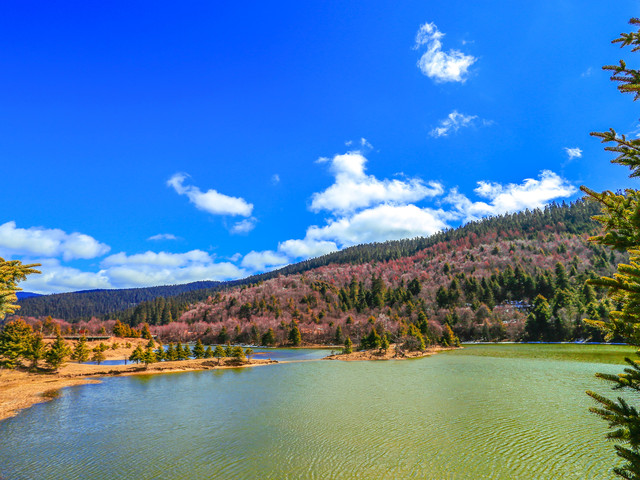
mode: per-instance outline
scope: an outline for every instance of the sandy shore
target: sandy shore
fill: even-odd
[[[392,344],[386,352],[381,352],[376,350],[356,351],[349,354],[338,354],[325,357],[324,360],[358,361],[364,361],[387,360],[399,359],[420,358],[432,355],[442,351],[453,350],[457,347],[447,347],[435,346],[427,348],[425,351],[419,351],[407,352],[409,351],[400,352],[396,350],[396,345]]]
[[[0,420],[16,415],[20,410],[56,397],[59,389],[66,387],[100,382],[98,378],[108,376],[144,375],[178,372],[251,367],[276,363],[276,361],[265,359],[253,359],[245,363],[239,364],[231,358],[222,358],[219,364],[218,359],[195,359],[180,361],[161,362],[150,364],[146,370],[143,364],[109,365],[82,364],[71,362],[65,364],[55,373],[32,373],[22,370],[0,370]],[[146,345],[146,341],[135,339],[116,339],[121,346],[117,349],[105,351],[105,356],[111,360],[121,360],[129,356],[134,347],[139,343]],[[133,344],[130,348],[125,347],[126,342]],[[89,342],[91,346],[101,342]],[[111,346],[113,342],[104,342]]]

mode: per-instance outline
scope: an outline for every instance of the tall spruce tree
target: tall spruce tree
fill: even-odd
[[[15,313],[20,307],[16,304],[17,300],[16,291],[22,290],[16,285],[21,281],[26,279],[27,275],[42,273],[34,268],[40,266],[40,264],[29,264],[25,265],[17,260],[12,260],[6,261],[0,257],[0,320],[4,319],[5,316]]]
[[[594,218],[604,226],[604,233],[589,240],[629,254],[629,264],[619,264],[613,278],[604,277],[590,282],[608,288],[608,294],[621,309],[609,312],[609,321],[589,320],[587,322],[604,330],[609,338],[617,337],[634,346],[640,346],[640,191],[631,188],[619,193],[608,191],[598,193],[586,187],[581,187],[584,192],[601,204],[602,214]],[[611,431],[606,435],[616,442],[616,454],[624,460],[623,466],[613,468],[616,475],[629,480],[640,480],[640,413],[637,407],[637,393],[640,389],[640,365],[627,357],[628,366],[621,375],[596,374],[601,378],[611,383],[613,388],[632,393],[629,401],[619,397],[614,401],[592,391],[586,392],[600,404],[590,410],[608,422]],[[628,139],[611,128],[608,132],[595,132],[590,135],[601,138],[602,143],[608,144],[604,149],[618,154],[611,162],[631,168],[631,177],[640,177],[640,139]],[[632,93],[636,101],[640,96],[640,70],[630,69],[621,59],[619,65],[606,66],[602,69],[612,72],[612,80],[618,83],[618,89],[623,93]],[[621,47],[630,46],[632,53],[640,50],[640,29],[636,32],[624,33],[612,43],[620,43]],[[633,18],[630,23],[635,26],[640,26],[640,19]]]

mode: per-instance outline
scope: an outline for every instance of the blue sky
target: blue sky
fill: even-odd
[[[425,235],[478,218],[578,198],[581,184],[600,190],[632,186],[625,169],[608,164],[611,157],[588,132],[613,128],[633,136],[638,133],[638,110],[631,97],[619,94],[600,66],[626,58],[632,66],[637,59],[609,42],[628,28],[628,18],[640,15],[638,2],[621,1],[609,10],[593,0],[524,2],[415,1],[238,3],[174,2],[12,2],[0,17],[0,163],[5,184],[0,192],[0,257],[42,263],[42,273],[21,284],[25,290],[46,293],[98,288],[119,288],[238,278],[359,243]]]

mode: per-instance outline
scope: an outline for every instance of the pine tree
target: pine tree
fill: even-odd
[[[214,353],[210,345],[205,349],[204,358],[207,359],[213,358],[214,354]]]
[[[352,345],[353,345],[351,340],[350,337],[347,337],[344,343],[344,347],[342,351],[343,354],[349,354],[353,352]]]
[[[138,344],[131,354],[129,358],[129,360],[135,362],[135,363],[139,363],[143,360],[144,352],[141,346],[139,345]]]
[[[26,279],[27,275],[41,273],[40,271],[33,269],[41,264],[29,264],[25,265],[17,260],[12,260],[6,261],[0,257],[0,320],[4,319],[5,315],[10,315],[16,312],[20,307],[16,304],[17,300],[16,291],[22,290],[16,286],[21,281]]]
[[[142,337],[143,338],[147,340],[153,341],[153,338],[149,329],[149,325],[146,323],[144,323],[141,331]]]
[[[245,349],[244,353],[251,361],[251,357],[255,354],[254,353],[253,349],[249,348],[248,348],[246,349]]]
[[[6,323],[0,332],[0,367],[7,368],[15,368],[20,365],[20,359],[25,357],[32,339],[32,328],[20,318]]]
[[[167,349],[165,353],[165,359],[168,361],[173,361],[178,360],[178,356],[174,344],[170,342]]]
[[[529,341],[549,341],[551,312],[550,307],[545,297],[538,295],[535,299],[532,309],[527,318],[525,326],[525,338]]]
[[[143,352],[141,360],[145,364],[145,368],[147,368],[150,363],[154,363],[158,360],[157,359],[153,350],[151,346],[147,346]]]
[[[336,329],[334,340],[335,344],[339,344],[343,343],[344,338],[343,337],[342,329],[340,325],[338,325]]]
[[[218,364],[220,364],[220,362],[221,358],[225,357],[225,351],[222,346],[218,345],[217,345],[215,349],[213,354],[218,360]]]
[[[89,359],[90,351],[87,345],[87,340],[85,335],[83,335],[76,344],[74,348],[73,352],[71,356],[71,359],[81,363],[85,362]]]
[[[166,353],[161,343],[157,343],[159,344],[154,352],[156,356],[157,361],[160,362],[164,360],[166,360]]]
[[[276,341],[275,334],[272,328],[269,328],[267,332],[262,336],[261,343],[262,345],[269,346],[275,345]]]
[[[293,346],[297,346],[301,345],[301,340],[302,342],[300,330],[294,320],[293,322],[292,320],[291,329],[289,333],[289,341]]]
[[[205,354],[205,350],[201,340],[199,338],[192,350],[192,354],[195,359],[200,359],[204,358]]]
[[[46,344],[44,343],[42,335],[39,332],[33,335],[28,347],[26,355],[26,358],[31,361],[31,369],[37,369],[39,361],[43,359],[46,352]]]
[[[96,362],[97,365],[100,365],[106,358],[106,357],[103,350],[99,347],[94,347],[93,350],[93,354],[91,357],[91,361]]]
[[[606,277],[590,282],[608,288],[608,295],[622,308],[609,312],[609,322],[594,319],[587,322],[604,330],[609,338],[616,336],[635,346],[640,346],[640,191],[628,188],[622,193],[605,192],[599,193],[582,186],[584,192],[601,204],[603,210],[600,216],[594,217],[604,226],[604,233],[589,239],[594,242],[629,253],[629,264],[620,264],[613,278]],[[613,470],[618,476],[630,480],[640,480],[640,414],[637,408],[620,397],[616,400],[611,400],[590,390],[588,394],[600,405],[590,410],[608,422],[611,431],[606,436],[616,442],[616,454],[626,462]],[[628,166],[631,170],[631,177],[640,177],[640,140],[627,138],[611,129],[607,132],[595,132],[591,134],[602,139],[602,143],[613,144],[604,148],[619,155],[611,162]],[[618,82],[618,88],[621,92],[634,94],[634,100],[640,99],[640,70],[629,69],[622,59],[619,65],[606,66],[602,69],[613,72],[612,80]],[[637,393],[640,388],[640,368],[636,362],[627,358],[628,367],[620,375],[600,374],[596,375],[611,382],[615,388],[629,391],[631,399],[637,399]],[[640,28],[637,32],[625,33],[612,42],[631,47],[632,52],[640,51]],[[640,19],[631,19],[630,23],[635,26],[640,25]]]
[[[64,362],[65,358],[71,354],[71,350],[63,339],[59,334],[55,341],[51,344],[49,348],[45,354],[45,360],[48,365],[56,372]]]

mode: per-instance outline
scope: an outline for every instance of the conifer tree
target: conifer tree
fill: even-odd
[[[160,362],[166,359],[166,353],[161,343],[157,343],[159,344],[154,352],[156,356],[156,361]]]
[[[289,342],[294,346],[298,346],[300,345],[302,340],[300,331],[295,321],[292,321],[290,333],[289,331]]]
[[[236,346],[232,348],[231,354],[230,356],[239,362],[246,360],[245,354],[243,349],[239,346]]]
[[[210,345],[205,349],[204,358],[207,359],[213,358],[214,354],[212,349]]]
[[[589,240],[629,254],[629,264],[619,264],[613,278],[605,277],[590,282],[597,285],[607,287],[609,296],[622,308],[609,312],[609,322],[592,319],[587,322],[607,332],[607,338],[619,337],[631,345],[640,346],[640,191],[628,188],[622,193],[607,191],[599,193],[582,186],[584,192],[601,204],[602,215],[595,217],[604,227],[604,233]],[[623,466],[612,469],[618,476],[630,480],[640,480],[640,413],[633,403],[637,403],[637,393],[640,389],[640,366],[627,357],[628,367],[620,375],[600,374],[596,375],[612,383],[615,389],[624,389],[632,394],[628,401],[620,397],[615,401],[591,391],[587,392],[600,405],[590,409],[609,423],[610,431],[606,436],[616,442],[616,454],[624,460]],[[605,149],[618,155],[612,162],[631,168],[631,177],[640,177],[640,139],[628,139],[611,129],[606,132],[595,132],[591,134],[602,139],[602,143],[609,144]],[[623,93],[632,93],[636,101],[640,96],[640,70],[630,69],[621,59],[619,65],[606,66],[602,68],[613,73],[611,80],[618,82],[618,89]],[[640,50],[640,29],[636,32],[624,33],[612,43],[621,43],[621,47],[630,46],[632,53]],[[635,28],[640,25],[640,19],[633,18],[630,22]]]
[[[93,353],[91,357],[91,361],[96,362],[97,365],[100,365],[106,358],[106,357],[103,350],[98,346],[97,346],[93,348]]]
[[[213,354],[218,360],[218,364],[220,364],[221,357],[222,358],[226,356],[225,351],[221,345],[217,345],[215,349]]]
[[[17,260],[12,260],[6,261],[0,257],[0,320],[4,319],[5,315],[10,315],[16,312],[20,307],[16,304],[17,300],[16,291],[22,290],[16,285],[21,281],[26,279],[27,275],[42,273],[34,268],[40,266],[40,264],[29,264],[25,265]]]
[[[246,348],[244,352],[244,353],[251,361],[251,357],[255,354],[254,353],[253,349],[249,348]]]
[[[135,362],[136,364],[141,362],[143,360],[144,352],[141,346],[139,345],[138,344],[131,354],[129,358],[129,360]]]
[[[76,344],[74,348],[73,352],[71,356],[71,359],[82,363],[88,360],[90,355],[90,351],[87,345],[87,340],[85,335],[83,335]]]
[[[45,360],[48,365],[56,372],[64,362],[65,358],[71,354],[71,350],[63,339],[59,334],[55,341],[51,344],[49,348],[45,354]]]
[[[37,369],[39,361],[43,359],[46,352],[46,345],[43,340],[42,334],[38,332],[33,335],[29,344],[26,355],[26,358],[31,361],[31,369]]]
[[[20,359],[24,358],[29,348],[29,345],[32,338],[32,328],[22,318],[17,319],[6,323],[0,332],[0,367],[13,369],[17,367],[20,363]]]
[[[144,323],[141,331],[142,338],[152,341],[152,337],[153,338],[149,329],[149,325],[146,323]]]
[[[147,346],[143,352],[141,360],[145,364],[145,368],[147,368],[150,363],[154,363],[158,360],[157,359],[153,350],[151,346]]]
[[[165,359],[169,361],[174,361],[178,359],[177,352],[173,343],[170,342],[167,349],[165,353]]]
[[[527,318],[525,326],[525,336],[528,341],[545,341],[549,340],[550,328],[551,310],[546,298],[539,294],[535,299],[532,309]]]
[[[351,340],[350,337],[347,337],[344,343],[344,347],[342,351],[343,354],[349,354],[353,352],[352,345],[353,345]]]
[[[334,340],[336,344],[340,344],[343,343],[344,338],[343,337],[342,329],[340,325],[338,325],[336,329]]]
[[[267,346],[271,346],[275,344],[276,343],[276,339],[275,334],[272,328],[269,328],[262,337],[261,342],[261,344]]]
[[[205,350],[201,340],[199,339],[198,339],[192,350],[192,354],[195,359],[200,359],[204,358],[205,354]]]

